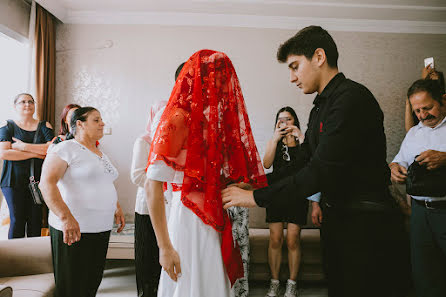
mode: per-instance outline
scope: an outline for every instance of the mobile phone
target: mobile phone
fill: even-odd
[[[424,61],[424,66],[427,67],[429,65],[431,65],[431,68],[434,68],[434,61],[433,57],[427,57],[429,58],[425,58]]]
[[[286,127],[287,124],[286,123],[287,119],[285,118],[279,118],[279,128],[283,128]]]

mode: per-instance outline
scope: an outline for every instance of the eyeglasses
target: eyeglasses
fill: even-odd
[[[283,157],[282,155],[283,159],[284,160],[288,162],[291,160],[288,150],[288,146],[284,144],[282,146]]]
[[[20,101],[15,104],[18,105],[26,105],[24,104],[34,105],[35,103],[35,101],[33,100],[23,100],[25,101]]]

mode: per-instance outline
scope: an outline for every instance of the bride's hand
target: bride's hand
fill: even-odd
[[[168,248],[160,248],[159,251],[159,260],[160,264],[167,273],[169,276],[173,281],[177,281],[178,278],[181,277],[181,270],[180,259],[178,254],[176,250],[172,247]]]

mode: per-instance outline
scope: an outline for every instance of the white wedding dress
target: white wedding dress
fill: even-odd
[[[169,207],[168,226],[169,236],[173,246],[179,255],[182,275],[175,283],[164,270],[162,271],[158,290],[158,297],[230,297],[230,282],[224,266],[221,251],[221,235],[210,226],[203,223],[203,221],[181,202],[181,191],[171,192],[171,201],[168,201]],[[181,184],[183,179],[183,173],[175,170],[168,166],[162,161],[156,161],[154,164],[150,165],[147,171],[147,176],[149,179],[179,184]],[[168,191],[171,191],[171,187],[168,187]],[[170,193],[166,193],[168,197]]]

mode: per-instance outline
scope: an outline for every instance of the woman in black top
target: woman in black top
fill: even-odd
[[[15,121],[9,120],[0,125],[0,158],[4,160],[3,169],[1,177],[1,187],[9,208],[10,218],[10,226],[8,239],[25,237],[25,229],[27,237],[40,236],[41,229],[42,211],[40,205],[34,205],[28,186],[30,174],[31,159],[34,159],[34,175],[36,180],[40,180],[41,167],[46,154],[47,149],[54,135],[51,125],[48,123],[41,123],[36,143],[37,144],[33,144],[34,137],[40,122],[33,118],[35,110],[35,102],[33,98],[30,94],[18,94],[14,101],[14,107],[19,118]]]
[[[307,219],[308,205],[308,200],[299,200],[294,208],[276,207],[271,207],[266,209],[267,216],[265,220],[269,223],[270,237],[268,252],[268,258],[272,277],[269,290],[265,297],[278,296],[279,280],[284,223],[288,223],[287,226],[286,240],[288,249],[288,258],[290,275],[287,285],[285,296],[297,296],[296,280],[299,268],[301,252],[300,251],[300,237],[301,225],[305,224]],[[295,112],[292,108],[287,106],[282,108],[277,112],[276,119],[275,131],[270,141],[268,142],[263,162],[264,167],[268,169],[273,165],[273,172],[267,175],[269,185],[298,171],[305,166],[306,160],[299,144],[303,142],[304,136],[301,132],[299,122]]]

